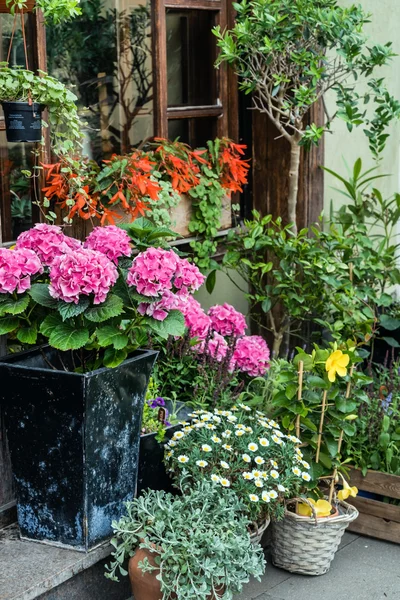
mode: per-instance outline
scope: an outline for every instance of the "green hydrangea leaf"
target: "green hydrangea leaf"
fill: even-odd
[[[96,322],[103,322],[111,318],[121,315],[123,312],[123,300],[118,296],[114,294],[109,294],[106,299],[104,303],[97,305],[90,309],[85,312],[85,316],[89,321]]]

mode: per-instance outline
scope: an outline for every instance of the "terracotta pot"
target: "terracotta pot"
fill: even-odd
[[[156,566],[155,560],[156,554],[151,552],[146,549],[138,549],[133,557],[130,559],[128,569],[133,595],[135,600],[162,600],[163,596],[160,581],[155,578],[159,574],[159,570],[144,573],[138,566],[140,562],[147,558],[151,566]],[[208,600],[217,600],[221,597],[219,593],[217,596],[213,595],[208,596]],[[170,600],[176,599],[177,597],[175,593],[170,596]],[[221,596],[224,590],[221,590]]]
[[[9,7],[6,4],[6,0],[0,0],[0,13],[10,13]],[[24,11],[25,12],[31,12],[33,9],[35,5],[35,0],[25,0],[27,7]]]

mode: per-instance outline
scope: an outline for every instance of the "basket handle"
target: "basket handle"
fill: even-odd
[[[285,501],[285,506],[287,506],[296,503],[301,503],[306,504],[310,508],[315,521],[315,525],[319,524],[317,519],[318,519],[315,507],[307,498],[301,497],[297,497]]]

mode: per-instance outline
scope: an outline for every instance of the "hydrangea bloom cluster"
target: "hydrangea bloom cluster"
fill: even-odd
[[[194,350],[201,353],[206,352],[220,363],[225,358],[228,352],[229,348],[228,344],[224,337],[217,332],[213,332],[211,337],[194,346]]]
[[[17,292],[19,294],[31,288],[31,276],[38,274],[43,272],[43,267],[37,255],[31,250],[24,248],[17,250],[9,250],[4,248],[0,248],[0,294]]]
[[[136,256],[128,273],[127,280],[128,285],[136,287],[137,292],[143,295],[156,300],[155,302],[141,302],[138,307],[140,314],[150,316],[157,320],[163,321],[168,315],[169,311],[185,305],[185,301],[189,301],[188,297],[200,287],[204,281],[204,277],[196,266],[191,264],[185,259],[180,258],[171,250],[164,250],[160,248],[150,248]]]
[[[247,327],[246,320],[243,314],[239,312],[232,306],[226,303],[222,305],[217,305],[210,308],[208,314],[211,319],[212,329],[223,336],[227,337],[234,336],[243,336]]]
[[[84,247],[89,249],[98,251],[106,255],[110,260],[116,264],[118,264],[118,259],[123,256],[130,257],[132,253],[132,250],[129,235],[123,230],[115,226],[110,225],[105,227],[96,227],[88,236],[84,244]]]
[[[201,306],[200,303],[191,296],[179,300],[177,307],[183,314],[185,318],[185,324],[188,329],[190,337],[194,338],[195,337],[201,340],[205,340],[208,335],[211,325],[211,319],[204,311]]]
[[[292,497],[300,486],[311,479],[309,472],[310,466],[304,459],[302,452],[298,447],[300,440],[294,436],[283,433],[278,424],[259,411],[254,412],[247,406],[240,404],[230,410],[196,411],[188,416],[192,418],[191,423],[184,423],[183,429],[175,433],[172,439],[167,446],[166,461],[177,483],[183,470],[191,479],[193,484],[200,479],[210,480],[222,488],[232,488],[247,507],[250,517],[255,521],[270,514],[277,514],[285,497]]]
[[[99,304],[104,302],[110,289],[116,283],[118,276],[118,271],[114,264],[102,253],[92,250],[80,248],[82,249],[67,254],[56,256],[52,263],[50,271],[50,282],[49,291],[51,296],[69,303],[78,303],[81,295],[88,296],[94,294],[93,304]]]
[[[17,239],[16,246],[18,250],[24,248],[32,250],[37,254],[41,262],[46,266],[50,266],[55,258],[64,254],[72,250],[79,250],[82,246],[81,242],[73,238],[64,235],[60,227],[43,223],[35,225],[34,227],[20,234]]]
[[[240,369],[241,371],[253,376],[261,376],[265,374],[269,367],[270,352],[267,344],[261,336],[243,336],[237,340],[236,346],[232,358],[232,368]]]

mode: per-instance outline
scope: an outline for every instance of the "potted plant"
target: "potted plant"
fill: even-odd
[[[232,599],[232,593],[241,591],[244,583],[252,576],[259,580],[265,569],[265,562],[261,548],[252,545],[247,529],[247,520],[243,513],[243,508],[234,493],[228,492],[222,496],[210,482],[197,482],[191,491],[183,491],[182,496],[173,496],[164,492],[149,491],[142,496],[126,504],[127,514],[113,524],[116,536],[112,541],[115,548],[113,555],[115,560],[107,569],[106,577],[118,581],[117,574],[128,575],[123,562],[129,558],[129,573],[135,600],[168,600],[173,597],[179,600],[189,600],[195,597],[201,600]]]
[[[2,104],[5,116],[7,138],[9,142],[40,142],[42,137],[41,129],[42,125],[41,115],[46,106],[48,110],[48,124],[51,128],[50,133],[55,154],[65,154],[73,150],[80,142],[82,133],[82,125],[79,119],[75,102],[77,97],[60,82],[44,73],[36,74],[29,70],[18,67],[10,68],[7,63],[0,63],[0,100]]]
[[[184,317],[173,307],[177,297],[193,293],[204,280],[197,268],[171,250],[151,247],[133,257],[130,236],[114,226],[94,229],[83,244],[65,235],[59,227],[42,224],[18,236],[15,250],[0,249],[0,333],[15,337],[23,344],[42,344],[35,349],[22,354],[2,357],[0,367],[3,389],[1,400],[4,405],[14,474],[17,486],[19,524],[23,537],[66,544],[87,550],[110,534],[110,518],[115,515],[122,501],[134,497],[137,474],[139,437],[145,390],[157,352],[140,348],[147,343],[149,331],[155,336],[181,335],[184,329]],[[149,316],[142,307],[153,305],[153,315]],[[32,460],[25,460],[28,450]]]
[[[171,472],[176,485],[180,486],[183,480],[186,487],[198,481],[205,479],[213,482],[222,494],[228,489],[233,490],[243,504],[250,521],[254,541],[259,542],[272,516],[281,517],[283,513],[283,498],[292,496],[302,482],[311,480],[308,463],[299,459],[296,445],[300,442],[296,436],[284,434],[277,423],[259,412],[255,413],[245,405],[239,404],[230,410],[196,411],[191,415],[192,422],[174,435],[166,447],[165,459],[167,467]]]

